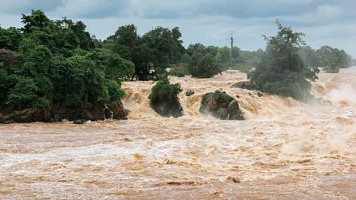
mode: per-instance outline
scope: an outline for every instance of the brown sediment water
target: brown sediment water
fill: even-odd
[[[229,87],[233,84],[246,79],[246,75],[236,71],[228,71],[211,79],[195,79],[188,77],[181,78],[171,77],[172,82],[181,84],[184,90],[192,89],[196,93],[188,98],[182,91],[180,98],[185,113],[183,117],[177,119],[160,117],[150,108],[148,98],[153,82],[132,82],[122,83],[127,95],[123,101],[126,108],[130,110],[129,120],[125,121],[112,120],[75,125],[70,122],[56,123],[0,124],[0,199],[303,199],[356,199],[356,68],[348,68],[337,74],[329,74],[321,73],[318,81],[313,84],[312,92],[318,97],[330,102],[331,104],[303,103],[287,98],[264,94],[259,96],[257,92]],[[222,121],[198,113],[202,94],[221,89],[237,99],[247,119],[243,121]]]

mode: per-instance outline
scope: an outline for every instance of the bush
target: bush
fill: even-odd
[[[149,98],[151,106],[153,106],[159,102],[166,101],[172,101],[178,98],[178,94],[183,91],[182,90],[180,84],[170,84],[169,80],[168,79],[165,79],[158,81],[154,87],[153,87],[150,96],[149,94]]]
[[[156,112],[162,116],[167,117],[179,117],[183,115],[183,109],[179,101],[178,96],[178,95],[182,90],[179,84],[170,84],[169,80],[166,78],[159,81],[157,83],[152,89],[151,93],[149,97],[151,106]]]

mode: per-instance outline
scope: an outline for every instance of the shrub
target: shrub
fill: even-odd
[[[158,81],[154,87],[153,87],[150,96],[149,94],[149,98],[151,106],[153,106],[160,102],[165,101],[172,101],[176,100],[179,93],[183,91],[182,90],[180,84],[170,84],[169,80],[168,79],[165,79]]]
[[[151,106],[156,112],[162,116],[167,117],[179,117],[183,115],[183,109],[179,101],[178,96],[178,95],[182,90],[179,84],[170,84],[169,79],[165,78],[160,81],[157,82],[157,83],[152,89],[151,93],[149,97]]]

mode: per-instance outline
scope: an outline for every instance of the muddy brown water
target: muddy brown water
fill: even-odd
[[[301,103],[289,98],[285,98],[264,94],[261,98],[256,92],[229,87],[238,81],[246,79],[246,75],[236,71],[228,71],[211,79],[171,78],[171,82],[180,83],[184,90],[191,89],[195,91],[195,95],[187,98],[182,92],[180,99],[186,115],[177,119],[160,117],[151,110],[147,98],[154,82],[131,82],[122,84],[127,94],[124,100],[125,107],[131,110],[128,121],[118,121],[112,120],[75,125],[70,122],[56,123],[41,123],[0,125],[0,199],[242,199],[356,199],[356,68],[344,69],[338,74],[320,74],[320,78],[313,86],[313,93],[317,96],[329,101],[333,104]],[[245,121],[223,121],[199,114],[199,106],[202,94],[219,89],[224,90],[238,100],[247,118]]]

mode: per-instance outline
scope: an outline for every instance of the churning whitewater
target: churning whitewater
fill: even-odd
[[[312,91],[315,96],[322,99],[324,103],[303,103],[290,99],[232,87],[236,82],[246,80],[246,74],[236,71],[227,71],[210,79],[199,79],[170,77],[171,82],[181,84],[184,91],[191,89],[196,93],[188,98],[183,91],[179,96],[185,115],[180,118],[162,118],[150,108],[148,97],[154,82],[126,82],[122,84],[127,96],[123,100],[124,105],[130,112],[127,121],[101,121],[78,125],[67,122],[60,123],[0,124],[0,198],[5,199],[178,199],[214,199],[218,198],[235,199],[259,199],[263,198],[280,199],[356,199],[356,68],[347,68],[336,74],[321,73],[317,82],[313,83]],[[243,121],[223,121],[198,113],[202,95],[216,90],[222,90],[237,100],[247,120]]]

